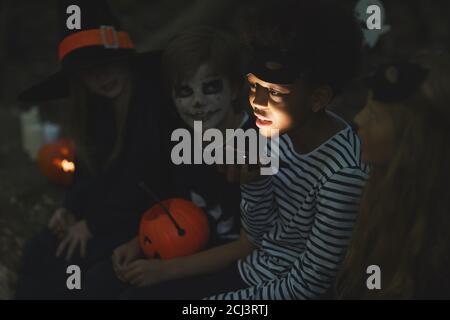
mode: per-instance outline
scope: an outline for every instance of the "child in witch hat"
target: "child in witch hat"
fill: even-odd
[[[84,270],[98,260],[111,256],[112,249],[135,234],[141,213],[153,203],[137,185],[143,180],[164,199],[169,181],[165,167],[169,162],[162,156],[168,154],[161,140],[165,117],[160,95],[159,66],[160,53],[156,52],[137,54],[128,33],[122,29],[118,20],[114,17],[105,1],[59,1],[63,34],[58,47],[58,55],[61,65],[60,71],[20,94],[19,100],[38,102],[52,99],[69,98],[72,105],[71,115],[73,133],[76,143],[77,154],[74,184],[67,190],[64,205],[53,214],[46,229],[27,243],[24,253],[17,291],[17,298],[62,298],[69,292],[66,286],[66,264],[79,264]],[[74,4],[81,8],[81,29],[70,30],[66,27],[67,7]]]
[[[355,118],[363,148],[362,155],[364,160],[372,165],[372,170],[362,201],[349,250],[340,272],[336,286],[338,297],[346,299],[450,299],[450,293],[450,192],[448,186],[450,175],[450,152],[448,140],[450,136],[450,54],[443,52],[429,52],[422,52],[409,61],[395,61],[382,66],[368,77],[369,97],[367,104]],[[381,286],[372,291],[365,283],[377,283],[368,280],[367,267],[374,264],[381,269]]]

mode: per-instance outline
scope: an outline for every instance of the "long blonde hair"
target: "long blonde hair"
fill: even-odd
[[[449,146],[450,102],[450,58],[448,54],[422,53],[412,60],[430,70],[419,91],[403,102],[389,107],[396,131],[396,151],[387,168],[382,172],[375,167],[365,189],[351,243],[336,283],[337,296],[341,298],[410,298],[439,296],[438,291],[444,290],[448,296],[450,291],[448,278],[441,281],[440,276],[449,274],[450,260],[450,194],[448,186],[450,179],[450,150]],[[366,268],[371,265],[378,265],[381,270],[381,290],[368,290],[366,284],[367,277]]]
[[[93,96],[78,77],[74,76],[70,78],[71,98],[72,105],[71,116],[71,128],[74,138],[76,146],[77,159],[85,165],[92,174],[96,174],[100,171],[106,170],[120,155],[124,146],[124,137],[126,130],[126,125],[128,113],[132,97],[132,92],[133,80],[127,81],[123,91],[114,103],[103,99],[105,104],[112,104],[109,106],[104,106],[114,108],[115,132],[115,139],[113,148],[109,156],[100,163],[96,161],[93,155],[92,148],[97,147],[92,145],[88,133],[88,126],[89,108],[92,102]]]

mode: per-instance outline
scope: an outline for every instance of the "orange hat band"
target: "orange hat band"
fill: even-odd
[[[66,55],[74,50],[85,47],[94,46],[102,46],[109,49],[116,49],[120,48],[125,49],[132,49],[134,46],[127,32],[122,31],[118,32],[111,26],[101,26],[100,29],[94,29],[78,32],[68,36],[60,43],[58,51],[58,57],[61,62]]]

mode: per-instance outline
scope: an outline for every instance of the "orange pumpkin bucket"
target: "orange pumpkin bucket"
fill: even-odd
[[[142,250],[147,257],[167,259],[194,254],[199,251],[205,246],[209,239],[209,226],[207,218],[203,210],[190,201],[178,198],[172,198],[156,204],[143,214],[140,225],[139,235],[140,245]]]

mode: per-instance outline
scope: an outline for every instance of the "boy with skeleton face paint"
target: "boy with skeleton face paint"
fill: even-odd
[[[220,126],[227,123],[233,116],[233,102],[236,98],[236,91],[232,86],[228,78],[215,74],[214,70],[209,63],[201,65],[191,79],[172,89],[172,97],[178,113],[181,118],[189,127],[193,129],[194,121],[202,121],[204,130]]]
[[[240,108],[242,103],[239,99],[244,80],[241,52],[238,41],[228,34],[208,27],[198,27],[183,32],[173,38],[164,51],[162,59],[162,69],[168,96],[172,98],[172,111],[176,114],[174,122],[170,124],[172,131],[181,127],[194,131],[194,121],[202,121],[202,131],[214,128],[223,132],[227,129],[255,129],[254,120]],[[210,228],[209,248],[224,245],[239,246],[240,216],[240,187],[238,183],[230,183],[215,165],[200,165],[182,164],[172,166],[172,180],[174,184],[174,195],[191,200],[205,211],[208,217]],[[168,280],[173,276],[160,274],[150,264],[158,264],[158,268],[165,269],[166,260],[140,259],[139,243],[137,237],[115,249],[111,269],[111,260],[100,265],[88,275],[86,294],[89,298],[161,298],[174,297],[179,294],[178,285],[171,282],[154,291],[152,285]],[[215,287],[211,293],[218,289],[228,290],[245,286],[239,275],[235,264],[221,273],[221,283],[215,281]],[[200,286],[185,284],[195,297],[207,295]],[[204,259],[201,255],[193,259],[192,270],[197,269],[196,265],[201,265]],[[206,255],[206,260],[212,259],[210,255]],[[142,265],[139,273],[137,265]],[[153,292],[157,292],[158,297],[153,296]]]
[[[194,122],[201,121],[203,131],[215,128],[223,132],[227,129],[249,128],[253,125],[248,115],[242,111],[238,97],[243,85],[243,74],[240,49],[237,40],[227,33],[207,27],[195,27],[181,33],[172,39],[164,51],[162,59],[163,73],[166,82],[166,86],[180,121],[173,128],[185,127],[190,131],[194,130]],[[184,164],[173,166],[173,174],[177,191],[184,197],[189,198],[205,210],[210,219],[213,237],[212,243],[218,242],[222,243],[238,237],[239,213],[239,206],[240,198],[238,185],[229,183],[225,179],[217,170],[216,166]]]
[[[195,121],[202,121],[202,127],[205,131],[210,128],[238,128],[245,116],[239,108],[238,94],[241,88],[243,74],[241,70],[241,62],[238,44],[231,36],[207,27],[198,27],[186,31],[173,38],[165,50],[163,56],[163,71],[167,87],[173,100],[177,113],[187,127],[193,129]]]

